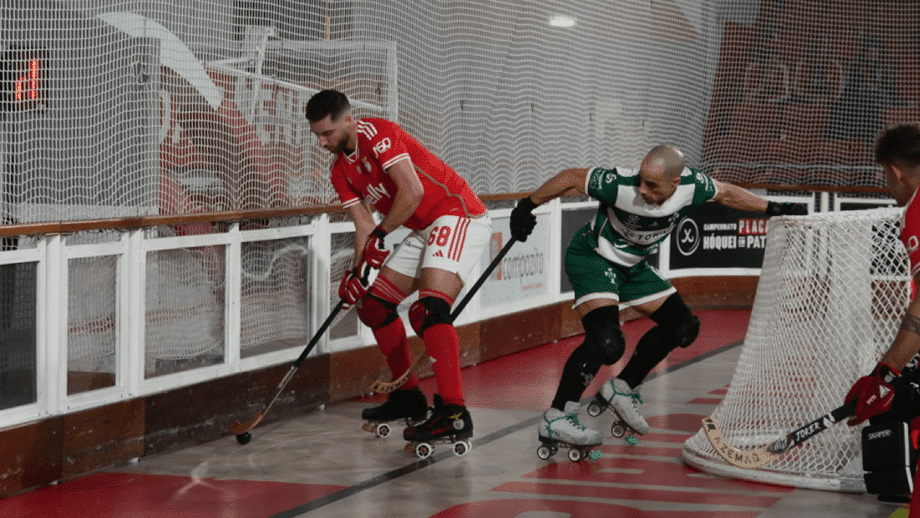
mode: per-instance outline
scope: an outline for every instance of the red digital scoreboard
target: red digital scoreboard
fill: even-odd
[[[45,66],[44,53],[38,49],[16,48],[9,48],[3,52],[0,72],[2,72],[0,87],[2,94],[0,98],[0,110],[8,112],[33,110],[43,108],[46,102],[44,83]]]

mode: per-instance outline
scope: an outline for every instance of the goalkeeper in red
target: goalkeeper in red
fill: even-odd
[[[451,307],[491,236],[491,222],[486,208],[463,178],[394,122],[379,118],[354,119],[347,96],[333,89],[316,93],[306,105],[306,116],[320,145],[336,156],[329,176],[343,206],[355,223],[355,267],[342,278],[338,294],[350,305],[355,305],[359,319],[370,327],[392,373],[397,377],[411,368],[412,359],[403,322],[397,313],[398,304],[416,290],[420,297],[409,309],[409,320],[432,360],[439,393],[431,417],[421,425],[408,427],[403,434],[407,440],[421,442],[447,436],[465,439],[473,436],[473,422],[465,405],[459,362],[459,337],[450,317]],[[426,397],[418,387],[417,377],[413,375],[400,389],[391,393],[383,405],[363,410],[362,417],[369,420],[388,421],[404,418],[425,419],[428,410]],[[388,234],[401,226],[412,230],[392,252],[385,245]],[[365,264],[380,271],[371,287],[359,273]],[[384,216],[378,225],[372,214],[372,208]]]
[[[920,349],[920,298],[914,297],[909,305],[896,338],[870,374],[858,379],[845,397],[845,402],[855,402],[856,408],[848,424],[857,425],[871,418],[890,412],[896,418],[909,422],[920,415],[920,386],[917,354]],[[875,150],[876,160],[884,169],[890,193],[899,205],[905,207],[900,237],[908,252],[911,274],[915,286],[920,286],[920,200],[917,195],[920,184],[920,124],[903,124],[883,130],[878,137]],[[914,478],[909,517],[920,518],[920,471],[916,472]]]
[[[619,374],[604,384],[595,399],[604,406],[609,405],[637,434],[645,434],[650,428],[639,411],[639,388],[645,378],[674,348],[691,346],[699,331],[700,322],[673,287],[646,259],[671,232],[685,209],[711,200],[733,209],[779,215],[808,213],[804,205],[769,202],[740,187],[717,181],[700,171],[688,168],[683,153],[673,146],[660,145],[651,150],[638,168],[600,168],[563,170],[517,204],[511,215],[511,235],[518,240],[525,240],[535,225],[532,209],[571,190],[596,198],[601,203],[594,218],[578,232],[566,249],[565,270],[575,290],[575,308],[581,318],[585,334],[584,342],[575,349],[565,363],[555,396],[537,429],[541,441],[556,440],[578,445],[592,445],[601,443],[601,434],[580,424],[577,415],[582,394],[602,366],[615,364],[626,351],[625,338],[620,329],[619,311],[630,306],[657,324],[638,341],[633,355]]]

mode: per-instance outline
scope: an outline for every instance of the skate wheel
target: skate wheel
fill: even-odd
[[[421,459],[425,459],[429,457],[433,452],[432,446],[427,443],[419,443],[415,448],[415,452],[417,456]]]
[[[594,461],[600,459],[602,456],[602,452],[598,450],[592,450],[587,455],[590,460]]]
[[[632,446],[633,446],[637,445],[639,441],[637,437],[633,436],[628,436],[625,440],[626,443]]]
[[[546,460],[550,458],[554,453],[549,446],[542,445],[537,448],[537,456],[542,460]]]
[[[462,441],[458,441],[453,444],[453,451],[456,456],[462,456],[466,454],[470,451],[471,447],[469,443]]]
[[[603,408],[596,401],[592,401],[587,407],[587,413],[592,417],[597,417],[603,412]]]
[[[618,438],[623,437],[626,433],[626,428],[623,423],[619,422],[614,422],[611,427],[611,433],[614,437]]]
[[[571,448],[568,453],[568,457],[570,461],[574,462],[578,462],[582,457],[582,453],[580,449],[576,448]]]
[[[386,423],[382,423],[377,425],[375,432],[378,437],[384,438],[390,435],[391,431],[391,427]]]

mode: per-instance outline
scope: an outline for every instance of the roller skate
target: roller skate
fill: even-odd
[[[417,426],[410,426],[404,430],[404,439],[409,443],[404,447],[407,452],[414,453],[421,459],[425,459],[431,456],[434,451],[434,443],[445,443],[452,444],[454,455],[463,456],[473,448],[470,439],[473,434],[473,425],[470,414],[464,406],[449,404],[445,405],[440,395],[435,394],[434,399],[434,404],[431,415],[427,421]]]
[[[559,447],[569,447],[568,457],[570,461],[577,462],[585,458],[596,460],[601,457],[601,452],[592,448],[601,444],[602,440],[601,434],[580,424],[578,417],[579,402],[566,402],[565,412],[552,407],[543,414],[543,421],[538,426],[538,436],[541,443],[537,450],[537,455],[540,459],[545,460],[556,454]]]
[[[391,431],[390,421],[404,420],[407,426],[412,426],[424,421],[427,417],[428,411],[426,396],[417,388],[410,390],[397,390],[390,393],[386,402],[379,406],[364,409],[361,416],[366,422],[361,428],[367,432],[374,433],[377,437],[384,438],[390,435]]]
[[[638,408],[642,401],[638,391],[631,389],[623,379],[613,378],[603,385],[601,390],[589,404],[587,410],[588,414],[595,418],[608,408],[614,413],[616,418],[611,426],[611,433],[614,437],[619,438],[626,436],[625,440],[627,444],[634,445],[638,444],[638,438],[633,434],[642,435],[648,432],[649,426],[640,413]]]

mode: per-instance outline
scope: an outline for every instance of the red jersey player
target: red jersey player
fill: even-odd
[[[465,406],[459,367],[459,337],[450,317],[451,306],[488,243],[492,229],[487,210],[462,177],[395,123],[381,118],[353,119],[347,97],[334,89],[315,93],[306,106],[306,117],[321,146],[337,156],[330,173],[332,183],[343,206],[355,223],[355,268],[344,275],[338,292],[347,304],[355,304],[360,321],[371,328],[392,373],[398,377],[413,365],[405,328],[397,313],[398,304],[417,289],[420,297],[409,309],[409,320],[432,360],[439,393],[431,417],[421,425],[407,427],[403,436],[414,443],[446,438],[459,441],[473,436],[472,418]],[[387,421],[405,418],[421,420],[427,416],[427,400],[418,387],[417,377],[413,375],[399,390],[393,391],[383,405],[363,410],[362,417],[370,421]],[[387,235],[401,226],[413,231],[392,252],[383,245]],[[359,274],[365,264],[381,270],[372,286]],[[384,216],[377,225],[371,212],[371,206]]]
[[[917,354],[920,349],[920,297],[914,297],[908,307],[899,332],[894,341],[870,375],[859,378],[845,397],[846,402],[856,402],[856,409],[848,424],[856,425],[880,414],[891,411],[901,419],[915,422],[920,412],[920,398],[916,374]],[[908,252],[914,285],[920,284],[920,203],[917,193],[920,186],[920,124],[903,124],[882,130],[876,142],[875,158],[885,171],[890,194],[905,210],[900,237]],[[920,518],[920,470],[915,473],[909,518]]]

